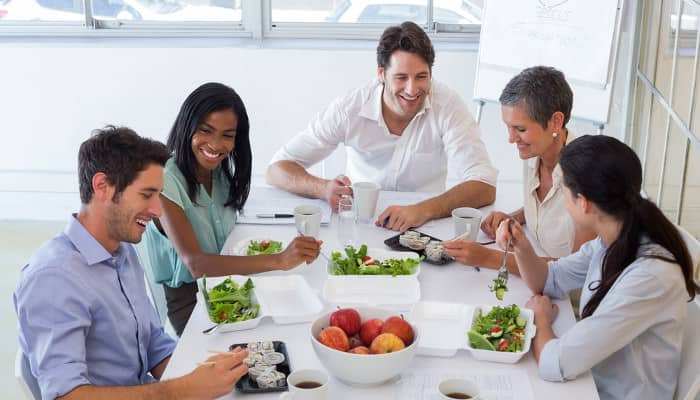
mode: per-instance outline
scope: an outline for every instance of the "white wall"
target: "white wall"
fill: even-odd
[[[243,47],[197,48],[118,46],[100,48],[100,44],[41,45],[0,43],[0,131],[4,144],[0,149],[0,219],[63,219],[79,206],[76,177],[77,149],[92,129],[108,124],[127,125],[143,135],[164,140],[182,101],[198,85],[207,81],[220,81],[235,88],[246,103],[251,120],[251,135],[254,157],[254,182],[261,183],[267,161],[278,147],[307,124],[308,120],[333,98],[365,82],[376,74],[374,47],[348,50],[310,49],[274,49]],[[483,138],[494,162],[500,171],[500,180],[519,181],[521,165],[515,150],[507,141],[498,106],[491,104],[486,107],[482,120]],[[438,48],[434,76],[460,92],[474,112],[475,106],[471,99],[476,62],[476,51],[442,50]],[[618,79],[621,90],[616,90],[609,133],[623,138],[626,79]],[[591,125],[574,123],[571,129],[589,134],[593,129]]]

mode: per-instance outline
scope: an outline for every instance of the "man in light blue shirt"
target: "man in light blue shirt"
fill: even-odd
[[[159,195],[163,185],[163,166],[170,155],[163,144],[139,136],[127,128],[107,127],[83,143],[79,152],[80,211],[71,217],[65,230],[40,248],[23,269],[13,298],[19,322],[20,346],[40,387],[43,399],[169,399],[179,397],[214,398],[230,392],[234,384],[248,371],[241,362],[247,352],[239,350],[210,358],[211,363],[201,366],[188,375],[167,382],[155,383],[162,375],[176,344],[164,331],[146,294],[143,272],[131,243],[139,242],[148,222],[161,214]]]

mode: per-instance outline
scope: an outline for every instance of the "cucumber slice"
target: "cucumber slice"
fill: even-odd
[[[468,337],[473,348],[478,349],[494,351],[496,350],[492,343],[488,340],[482,335],[475,331],[471,330],[468,333]]]

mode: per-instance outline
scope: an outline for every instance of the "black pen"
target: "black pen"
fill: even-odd
[[[294,216],[293,214],[279,213],[267,213],[269,214],[263,213],[256,214],[257,219],[258,218],[293,218]]]

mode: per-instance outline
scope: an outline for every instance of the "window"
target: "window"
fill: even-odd
[[[430,33],[459,32],[463,41],[465,32],[478,35],[483,0],[0,0],[0,34],[30,32],[37,26],[47,27],[71,21],[77,35],[89,35],[108,30],[117,35],[121,32],[127,34],[131,30],[152,32],[156,36],[165,33],[196,36],[207,32],[215,36],[245,35],[263,39],[267,37],[340,39],[351,38],[375,39],[386,26],[409,20],[421,25]],[[45,36],[51,36],[51,29],[43,31]]]

